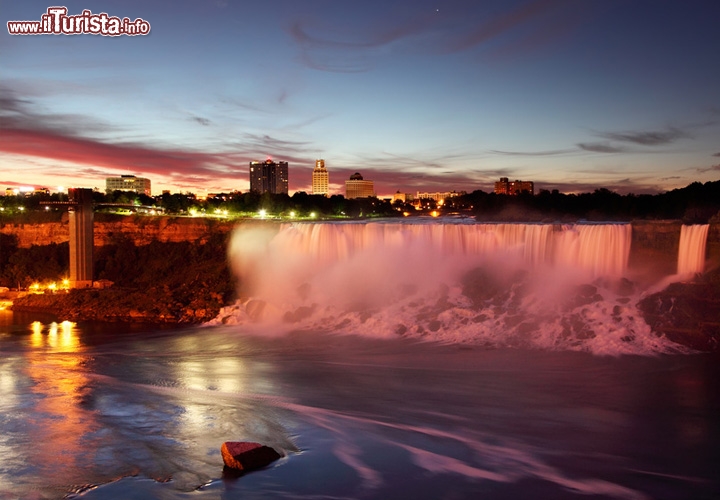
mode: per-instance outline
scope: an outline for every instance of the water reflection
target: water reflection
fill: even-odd
[[[7,370],[3,369],[2,387],[4,414],[11,414],[16,424],[4,442],[3,456],[10,457],[10,471],[12,476],[12,465],[31,464],[36,473],[29,478],[36,477],[38,481],[46,481],[48,477],[63,478],[63,482],[81,481],[83,472],[82,458],[93,445],[89,437],[98,427],[93,413],[83,408],[83,400],[91,389],[86,363],[87,359],[74,323],[68,322],[43,324],[37,321],[31,324],[27,343],[28,349],[12,358],[14,365]]]

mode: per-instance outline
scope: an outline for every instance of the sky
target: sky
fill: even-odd
[[[571,193],[606,188],[622,193],[656,193],[720,178],[720,2],[713,0],[414,0],[110,1],[50,2],[0,0],[0,186],[86,187],[104,189],[107,176],[134,175],[150,178],[154,195],[166,190],[201,194],[249,190],[248,162],[269,158],[288,162],[290,192],[310,190],[314,160],[324,158],[333,194],[344,194],[344,182],[354,171],[373,181],[378,195],[421,192],[491,190],[499,177],[535,181],[535,188]],[[133,36],[69,35],[9,35],[6,21],[39,21],[51,6],[66,6],[70,16],[89,11],[150,23],[149,34]]]

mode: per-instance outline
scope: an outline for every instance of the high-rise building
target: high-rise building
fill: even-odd
[[[111,193],[116,190],[123,191],[131,191],[149,196],[151,196],[151,181],[146,178],[137,177],[133,175],[123,175],[119,177],[110,177],[106,178],[106,192]]]
[[[370,180],[364,180],[360,173],[356,172],[345,182],[346,186],[346,193],[345,197],[348,199],[371,197],[375,196],[374,187],[374,182]]]
[[[329,174],[325,167],[325,163],[323,159],[318,159],[316,162],[315,167],[312,173],[312,195],[322,195],[329,196]]]
[[[495,182],[494,194],[517,195],[524,192],[534,195],[534,183],[531,181],[521,181],[519,180],[511,181],[506,177],[502,177],[499,182]]]
[[[265,162],[254,161],[249,163],[250,185],[250,190],[260,193],[268,192],[274,194],[288,194],[288,163],[281,161],[277,163],[268,158]]]

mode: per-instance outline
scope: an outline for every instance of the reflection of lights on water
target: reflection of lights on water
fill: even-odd
[[[75,332],[76,323],[68,321],[64,321],[59,324],[55,322],[50,323],[47,327],[47,335],[42,335],[46,327],[41,322],[36,321],[31,324],[32,334],[30,340],[31,347],[39,347],[48,346],[54,348],[60,348],[64,350],[73,351],[77,350],[80,346],[80,340]]]

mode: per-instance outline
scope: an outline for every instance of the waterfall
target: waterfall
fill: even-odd
[[[423,248],[438,258],[451,258],[455,256],[493,257],[523,264],[530,267],[553,263],[556,267],[586,272],[592,276],[621,276],[626,269],[630,251],[631,229],[630,224],[586,224],[555,226],[548,224],[452,224],[352,223],[340,224],[328,223],[306,224],[282,224],[273,244],[285,248],[285,255],[290,252],[307,256],[326,265],[347,259],[351,256],[365,252]]]
[[[440,342],[579,350],[605,354],[667,352],[667,342],[653,334],[636,307],[637,292],[631,282],[619,280],[627,271],[632,230],[630,224],[497,224],[417,219],[401,221],[322,223],[242,224],[233,232],[228,255],[241,284],[238,303],[222,310],[213,324],[235,324],[258,334],[300,330],[319,330],[385,338],[403,336]]]
[[[708,223],[700,225],[683,225],[681,229],[678,260],[678,274],[686,276],[704,272],[706,244],[709,227]]]

